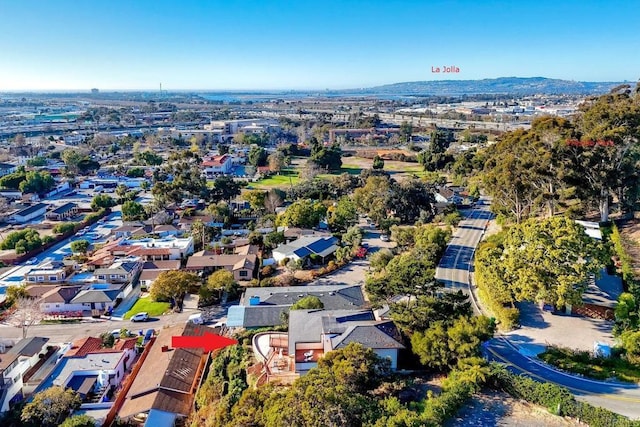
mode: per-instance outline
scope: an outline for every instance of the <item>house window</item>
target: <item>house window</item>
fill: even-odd
[[[124,275],[120,275],[119,278],[122,279],[126,279],[126,276]]]
[[[39,281],[44,281],[44,276],[38,276],[37,279]]]
[[[104,280],[106,276],[104,275],[98,275],[98,279]]]
[[[248,271],[244,270],[240,270],[239,275],[241,277],[247,277],[248,275]]]
[[[28,280],[32,282],[35,282],[36,280],[36,278],[32,276],[33,277],[29,277]]]
[[[55,276],[49,276],[49,281],[57,281],[57,277]]]
[[[118,277],[118,275],[112,274],[110,276],[111,279],[114,279]]]

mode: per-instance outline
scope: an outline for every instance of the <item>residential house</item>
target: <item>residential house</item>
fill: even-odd
[[[130,249],[127,255],[139,256],[145,261],[174,260],[181,260],[186,258],[194,252],[194,245],[192,237],[180,238],[171,236],[159,239],[147,238],[135,240],[131,239],[127,239],[120,242],[120,246],[129,246]]]
[[[179,270],[181,266],[180,260],[168,260],[166,261],[149,261],[144,263],[142,267],[142,271],[139,278],[139,282],[141,286],[150,289],[153,283],[163,271],[170,271]]]
[[[70,202],[57,207],[54,209],[46,213],[45,217],[50,220],[56,221],[60,221],[65,220],[74,216],[78,213],[78,204]]]
[[[24,375],[31,368],[37,364],[42,354],[46,354],[47,350],[45,346],[50,338],[36,337],[21,339],[8,352],[0,354],[0,413],[7,411],[12,403],[20,401],[23,397],[22,392]]]
[[[205,157],[202,162],[201,166],[204,172],[209,176],[217,175],[222,174],[227,174],[231,172],[233,167],[232,157],[228,154],[224,154],[224,155]]]
[[[401,336],[394,323],[390,320],[382,321],[375,320],[372,310],[294,310],[289,313],[288,355],[294,359],[296,373],[305,373],[310,369],[317,366],[318,359],[328,352],[345,347],[352,342],[361,343],[364,347],[371,348],[379,357],[388,359],[392,369],[397,369],[398,351],[404,348]]]
[[[159,225],[156,225],[153,229],[153,234],[155,234],[161,237],[166,237],[170,236],[177,237],[182,233],[176,227],[170,224],[163,224]]]
[[[17,171],[17,166],[13,164],[8,163],[0,162],[0,177],[14,173]]]
[[[69,268],[63,262],[57,261],[46,261],[32,268],[25,274],[24,279],[26,283],[61,283],[67,280],[69,273]]]
[[[120,226],[115,228],[111,230],[111,235],[113,235],[116,239],[134,237],[147,235],[153,230],[148,226],[142,223],[136,224],[129,224]]]
[[[250,280],[254,277],[258,264],[258,256],[254,253],[249,253],[249,247],[247,244],[246,249],[246,253],[234,254],[217,254],[212,251],[201,251],[192,255],[187,261],[185,269],[205,275],[207,275],[218,269],[225,269],[232,272],[236,281],[245,281]]]
[[[162,329],[155,340],[144,362],[132,383],[117,414],[120,420],[138,425],[165,427],[176,425],[180,419],[184,421],[191,411],[195,397],[209,354],[201,348],[172,348],[172,336],[195,336],[204,334],[206,329],[190,323]]]
[[[327,232],[295,227],[279,227],[277,231],[281,231],[284,235],[285,241],[287,243],[295,240],[302,237],[317,236],[325,237],[329,237],[332,235]]]
[[[434,194],[435,200],[436,202],[441,203],[455,204],[456,205],[463,203],[463,197],[456,191],[448,187],[442,186],[438,187]]]
[[[128,258],[117,260],[107,268],[99,268],[94,271],[94,276],[100,281],[105,281],[109,283],[130,283],[134,281],[140,273],[142,269],[142,263],[139,258]]]
[[[82,311],[86,309],[81,303],[72,304],[71,302],[76,295],[81,291],[82,286],[78,285],[72,285],[70,286],[54,286],[46,292],[40,296],[39,301],[41,311],[46,314],[50,314],[75,311]]]
[[[70,303],[74,305],[81,305],[84,310],[97,310],[104,311],[116,306],[117,300],[126,297],[126,294],[122,288],[122,286],[117,284],[110,285],[101,283],[102,284],[91,284],[79,291]]]
[[[10,218],[10,222],[22,224],[29,222],[35,219],[43,216],[46,212],[48,205],[44,203],[39,203],[26,207],[12,214]]]
[[[286,244],[281,244],[272,251],[272,255],[276,262],[279,262],[286,258],[290,260],[301,260],[312,255],[318,256],[325,262],[327,258],[334,254],[338,247],[338,240],[332,236],[305,236]]]
[[[191,229],[191,225],[195,222],[201,222],[205,225],[212,227],[222,228],[225,224],[221,222],[217,222],[212,215],[196,215],[192,216],[184,216],[180,218],[177,225],[179,230],[183,232],[189,232]]]
[[[319,298],[326,310],[352,310],[365,308],[367,305],[360,285],[312,285],[301,287],[296,286],[282,287],[247,288],[244,293],[238,305],[228,307],[227,326],[234,327],[255,328],[282,325],[283,313],[287,313],[292,305],[299,300],[307,296],[315,296]]]
[[[104,348],[100,338],[92,337],[86,337],[73,342],[68,350],[59,361],[49,376],[39,384],[35,391],[36,393],[53,386],[58,386],[71,389],[78,393],[82,400],[80,411],[94,418],[99,423],[103,422],[108,411],[114,404],[111,397],[121,385],[127,372],[131,369],[136,359],[136,347],[137,338],[118,340],[112,348]]]

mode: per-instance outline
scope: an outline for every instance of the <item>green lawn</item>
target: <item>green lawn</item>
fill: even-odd
[[[164,313],[169,309],[170,304],[167,302],[156,302],[148,297],[143,298],[139,298],[132,308],[124,315],[124,319],[128,319],[134,315],[140,312],[147,312],[150,317],[162,315]]]
[[[636,366],[617,356],[613,356],[610,358],[593,358],[587,351],[576,351],[569,349],[559,347],[549,346],[546,351],[538,355],[540,359],[551,365],[566,371],[583,375],[587,377],[602,380],[616,377],[618,380],[635,383],[640,382],[640,367]]]
[[[291,184],[295,184],[299,182],[298,170],[293,169],[287,169],[282,171],[279,175],[275,174],[271,176],[250,184],[249,188],[263,189],[267,189],[288,186]]]

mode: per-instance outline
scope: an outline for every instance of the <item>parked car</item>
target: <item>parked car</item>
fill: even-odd
[[[389,236],[385,234],[384,234],[380,236],[380,239],[385,242],[389,242],[390,240]]]
[[[115,329],[110,332],[112,336],[116,339],[119,339],[121,334],[121,329]]]
[[[149,318],[148,313],[144,312],[140,312],[131,317],[130,321],[131,320],[133,322],[146,322]]]

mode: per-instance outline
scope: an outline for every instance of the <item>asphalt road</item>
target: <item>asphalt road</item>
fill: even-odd
[[[519,374],[523,374],[537,381],[554,383],[567,388],[578,398],[594,405],[603,407],[632,418],[640,418],[640,389],[637,385],[598,381],[588,379],[565,373],[552,369],[538,361],[520,354],[515,347],[503,337],[497,337],[486,343],[483,347],[483,353],[487,359],[505,364],[510,371]]]
[[[446,250],[436,270],[436,279],[444,283],[446,288],[454,290],[459,289],[468,294],[469,292],[469,275],[472,270],[472,263],[475,250],[483,235],[489,221],[493,216],[489,209],[490,204],[487,198],[481,198],[473,208],[462,211],[464,218],[458,225]]]
[[[517,347],[510,343],[506,337],[502,336],[491,340],[483,346],[483,353],[487,359],[505,364],[513,372],[525,375],[537,381],[554,383],[567,388],[578,398],[593,404],[633,418],[640,418],[640,388],[636,385],[591,380],[555,370],[534,358],[528,357],[519,353]],[[473,208],[462,213],[466,218],[460,222],[436,271],[436,278],[444,283],[447,289],[460,290],[471,296],[470,275],[473,270],[473,259],[476,247],[482,238],[489,220],[493,217],[490,211],[490,199],[482,198]],[[474,310],[479,314],[480,310],[472,297]]]
[[[98,336],[103,333],[118,329],[125,328],[135,332],[152,328],[157,330],[166,327],[178,324],[185,323],[190,315],[200,312],[195,310],[186,310],[181,313],[176,313],[155,317],[146,322],[133,322],[126,320],[104,320],[100,319],[92,322],[86,322],[70,324],[55,324],[35,325],[30,327],[27,334],[29,337],[38,336],[48,337],[51,343],[66,343],[71,342],[76,339],[88,336]],[[15,340],[22,338],[22,329],[17,327],[0,324],[0,340],[5,339]],[[211,318],[215,319],[225,315],[227,306],[216,306],[207,309]]]

